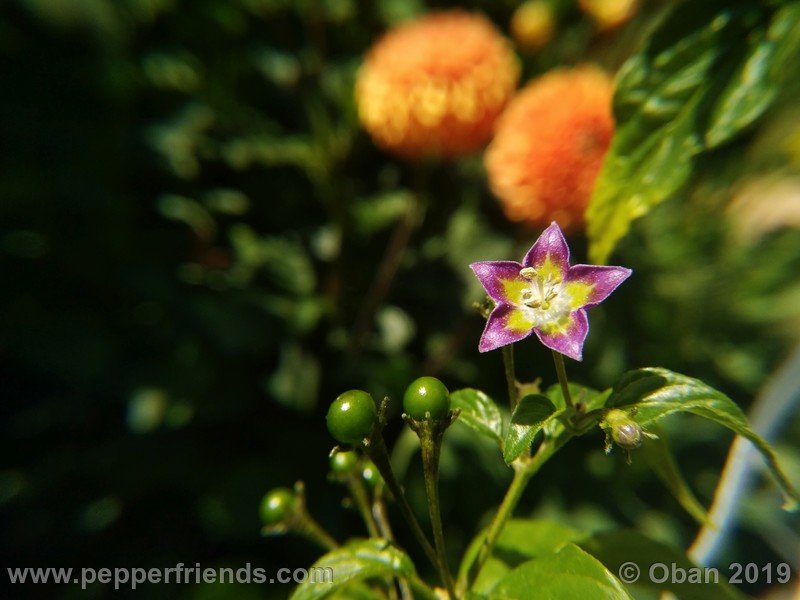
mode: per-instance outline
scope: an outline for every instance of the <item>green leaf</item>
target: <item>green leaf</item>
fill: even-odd
[[[671,492],[682,507],[701,525],[711,525],[708,513],[696,497],[683,477],[666,441],[664,432],[659,431],[657,438],[648,439],[637,452],[637,456],[642,456],[648,465]]]
[[[164,194],[157,199],[158,211],[167,219],[182,222],[191,228],[198,237],[207,240],[212,238],[216,232],[216,223],[206,208],[193,199],[174,194]]]
[[[800,501],[800,497],[779,466],[774,451],[764,439],[751,429],[743,412],[730,398],[698,380],[660,368],[647,368],[628,372],[619,380],[607,402],[608,407],[635,407],[630,413],[632,418],[644,427],[676,412],[688,412],[714,421],[751,441],[764,458],[769,468],[787,496],[785,508],[794,510]]]
[[[772,11],[748,1],[711,0],[703,3],[684,3],[678,6],[651,37],[645,47],[622,67],[617,78],[614,105],[617,129],[586,214],[591,262],[604,263],[617,243],[629,230],[630,223],[679,190],[690,177],[697,154],[730,140],[760,117],[778,94],[781,73],[797,45],[799,16],[796,4]],[[747,50],[742,52],[742,40],[746,40]]]
[[[747,49],[746,55],[712,110],[709,125],[705,135],[706,148],[719,146],[750,125],[766,111],[775,99],[786,76],[787,61],[794,58],[800,48],[800,5],[792,3],[776,11],[767,29],[754,31],[746,41]]]
[[[414,203],[414,199],[410,191],[404,190],[395,190],[371,197],[358,200],[352,203],[351,210],[354,226],[359,235],[369,236],[389,227],[406,213]]]
[[[566,543],[582,541],[586,536],[584,533],[555,521],[519,519],[512,519],[505,526],[495,545],[492,556],[488,559],[472,586],[472,592],[487,593],[494,587],[495,583],[513,568],[528,560],[553,553]],[[459,571],[458,580],[465,580],[479,554],[486,535],[485,529],[473,539],[464,555]]]
[[[623,564],[633,562],[639,569],[640,574],[635,586],[655,590],[668,590],[683,600],[742,600],[746,597],[740,593],[732,586],[726,583],[726,574],[719,573],[719,583],[672,583],[668,581],[661,584],[653,582],[649,575],[649,568],[655,563],[664,563],[669,569],[674,562],[676,567],[686,570],[688,579],[689,569],[699,568],[686,557],[683,551],[650,539],[636,531],[619,531],[597,535],[579,544],[581,547],[599,560],[613,573],[618,573]],[[656,575],[658,581],[664,575],[659,571]],[[707,580],[701,576],[700,582]]]
[[[370,588],[367,584],[360,582],[356,582],[334,592],[329,596],[329,600],[385,600],[385,595],[378,590]]]
[[[532,394],[522,398],[515,409],[511,419],[511,423],[503,447],[503,454],[505,462],[509,464],[524,452],[528,450],[538,432],[563,413],[565,409],[558,409],[548,397],[540,394]]]
[[[447,230],[441,242],[444,259],[456,274],[460,276],[466,287],[464,297],[466,306],[470,306],[474,300],[485,298],[485,291],[480,282],[467,266],[472,262],[483,260],[488,256],[510,256],[514,246],[507,236],[500,234],[488,226],[480,211],[480,197],[476,194],[474,198],[465,198],[448,220]]]
[[[461,411],[458,421],[466,425],[478,433],[502,444],[502,417],[499,409],[493,400],[482,391],[470,388],[466,388],[450,393],[451,409],[460,409]]]
[[[272,375],[265,381],[265,387],[277,402],[298,412],[308,414],[313,411],[317,403],[321,371],[320,363],[313,355],[306,353],[298,343],[290,343],[282,346],[279,365]]]
[[[229,229],[230,240],[236,256],[236,262],[230,270],[228,275],[230,282],[244,288],[251,282],[258,272],[263,272],[280,288],[292,294],[299,296],[311,294],[316,286],[316,276],[311,258],[303,245],[297,241],[276,236],[272,237],[258,236],[248,225],[236,224]]]
[[[500,580],[494,590],[487,597],[491,599],[531,598],[533,589],[536,597],[551,600],[573,600],[577,598],[590,598],[594,600],[632,600],[623,585],[596,559],[574,544],[567,544],[559,552],[526,562],[513,570]]]
[[[402,551],[385,540],[375,539],[353,541],[326,554],[313,565],[311,569],[331,569],[331,575],[326,582],[312,582],[311,578],[297,587],[292,595],[290,600],[315,600],[323,598],[352,584],[370,578],[382,578],[401,577],[406,579],[415,591],[415,597],[435,599],[433,592],[418,580],[415,568],[410,558]],[[322,573],[322,571],[310,571],[314,573]]]
[[[574,403],[583,403],[587,412],[604,407],[608,397],[611,393],[611,389],[600,391],[571,382],[568,385],[570,395]],[[544,393],[549,398],[559,407],[565,407],[566,405],[561,388],[559,384],[551,385]]]

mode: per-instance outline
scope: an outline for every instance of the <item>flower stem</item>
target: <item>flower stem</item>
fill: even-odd
[[[421,600],[439,600],[439,596],[420,579],[416,575],[408,579],[409,584],[414,594],[414,598]]]
[[[463,574],[460,586],[467,586],[476,579],[491,554],[498,539],[504,527],[510,518],[530,480],[539,470],[572,435],[568,435],[555,440],[545,440],[540,446],[535,455],[526,461],[519,460],[515,463],[515,474],[503,500],[487,530],[486,535],[477,559],[473,567]]]
[[[508,344],[501,349],[503,359],[505,376],[506,380],[511,411],[513,412],[519,400],[518,396],[519,392],[515,374],[513,344]]]
[[[378,527],[380,536],[391,541],[395,541],[393,532],[387,514],[382,492],[378,489],[376,489],[373,504],[372,511],[376,523]],[[382,484],[379,484],[382,488]]]
[[[453,579],[447,563],[446,549],[443,532],[438,489],[438,478],[441,437],[437,438],[433,435],[424,435],[421,439],[421,448],[425,485],[428,502],[429,512],[441,577],[447,589],[450,598],[454,600],[456,597]]]
[[[552,351],[559,382],[565,402],[567,407],[571,408],[573,407],[573,403],[569,389],[568,381],[564,362],[563,355],[556,351]]]
[[[363,482],[358,474],[352,474],[347,478],[347,482],[350,494],[360,513],[364,521],[370,537],[381,537],[379,528],[372,512],[367,492]]]
[[[384,484],[378,483],[373,496],[372,514],[379,531],[379,536],[392,542],[397,543],[395,539],[388,517],[385,504],[383,500],[383,488]],[[403,600],[414,600],[408,583],[404,578],[396,577],[392,580],[395,581],[400,591],[400,595]],[[394,589],[392,588],[389,595],[391,600],[397,597]]]
[[[358,355],[366,341],[375,315],[389,292],[395,277],[401,265],[413,233],[423,222],[426,209],[425,183],[427,179],[427,165],[417,165],[414,174],[415,181],[414,189],[404,213],[396,225],[377,271],[358,313],[349,339],[348,353],[353,356]]]
[[[310,515],[305,514],[295,528],[296,532],[304,536],[308,539],[317,543],[328,551],[334,550],[339,547],[338,542],[320,525]]]
[[[435,568],[439,569],[439,562],[435,551],[418,522],[392,470],[388,452],[382,435],[372,435],[372,442],[364,451],[373,462],[383,478],[386,485],[394,497],[401,513],[408,523],[412,532]]]

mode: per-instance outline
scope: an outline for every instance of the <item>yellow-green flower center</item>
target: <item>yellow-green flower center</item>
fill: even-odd
[[[571,312],[570,297],[564,288],[564,282],[562,276],[552,270],[538,270],[532,267],[525,267],[520,272],[520,277],[526,282],[520,291],[519,298],[529,321],[538,327],[545,324],[559,321]]]

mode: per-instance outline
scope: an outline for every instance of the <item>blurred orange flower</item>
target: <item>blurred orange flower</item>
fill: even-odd
[[[563,229],[574,229],[583,224],[583,215],[614,131],[612,108],[613,85],[609,76],[596,67],[586,65],[570,69],[557,69],[533,81],[517,94],[497,123],[496,134],[485,155],[484,160],[492,190],[500,200],[509,219],[539,226],[556,220]]]
[[[461,11],[449,11],[430,14],[395,28],[382,37],[369,52],[357,78],[356,95],[360,120],[379,146],[397,155],[408,158],[431,156],[456,157],[476,151],[489,140],[494,122],[515,90],[519,75],[519,63],[509,43],[486,17]]]
[[[556,28],[556,19],[550,3],[544,0],[529,0],[518,7],[513,14],[510,24],[511,35],[521,50],[531,53],[538,51],[548,44],[554,36]]]
[[[639,8],[639,0],[579,0],[579,5],[583,11],[592,17],[596,22],[599,28],[604,31],[618,26],[627,21],[635,15]]]

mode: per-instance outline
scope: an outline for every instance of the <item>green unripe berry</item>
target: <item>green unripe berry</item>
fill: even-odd
[[[370,488],[374,488],[382,479],[382,477],[379,472],[376,466],[371,461],[367,461],[362,471],[362,477],[367,484]]]
[[[426,413],[430,413],[430,419],[442,419],[448,414],[450,407],[449,391],[439,379],[433,377],[425,376],[417,379],[409,385],[405,392],[403,402],[404,412],[413,419],[426,419]]]
[[[332,472],[338,475],[346,475],[353,472],[358,462],[358,456],[356,452],[352,451],[335,452],[330,458],[330,467]]]
[[[372,432],[377,418],[377,409],[374,401],[368,393],[360,390],[351,390],[339,395],[330,406],[326,419],[328,430],[335,439],[341,443],[357,445]]]
[[[260,507],[260,515],[263,523],[268,526],[275,525],[285,520],[288,516],[292,514],[295,508],[295,497],[293,492],[287,488],[277,488],[267,493],[262,500]]]

